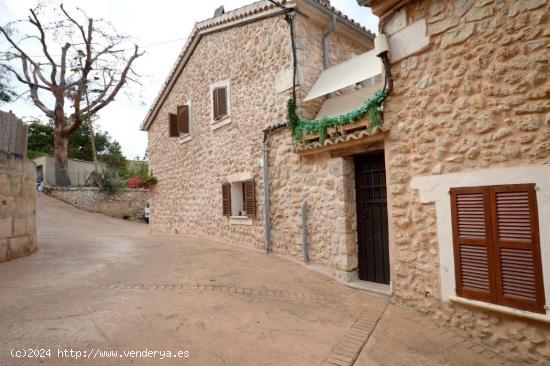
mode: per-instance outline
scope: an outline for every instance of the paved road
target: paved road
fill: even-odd
[[[146,225],[84,212],[47,196],[39,195],[37,204],[38,216],[39,250],[33,256],[0,264],[0,365],[220,365],[382,365],[413,365],[410,360],[418,360],[418,365],[497,365],[502,363],[498,356],[482,348],[465,349],[457,344],[473,345],[449,332],[437,328],[428,321],[388,303],[388,298],[346,287],[329,278],[282,258],[202,239],[184,237],[147,235]],[[51,357],[42,352],[43,359],[13,358],[10,353],[14,350],[50,349]],[[170,351],[173,357],[151,351]]]

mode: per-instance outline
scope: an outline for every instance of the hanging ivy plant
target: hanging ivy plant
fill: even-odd
[[[380,90],[375,93],[372,98],[368,100],[361,106],[347,113],[342,115],[311,120],[306,120],[299,118],[296,111],[297,107],[295,102],[292,98],[288,101],[287,108],[288,127],[291,131],[294,140],[299,143],[303,143],[303,134],[319,134],[319,142],[325,141],[328,135],[328,129],[332,128],[336,129],[342,126],[360,121],[367,115],[369,119],[371,128],[378,126],[382,123],[379,112],[387,95],[386,90]]]

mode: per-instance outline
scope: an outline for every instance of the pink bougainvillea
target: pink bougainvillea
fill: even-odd
[[[137,176],[136,177],[130,178],[127,183],[129,188],[138,188],[143,187],[144,183],[141,177]]]

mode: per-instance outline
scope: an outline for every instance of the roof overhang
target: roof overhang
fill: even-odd
[[[376,76],[382,73],[382,63],[380,58],[376,56],[376,51],[372,50],[355,57],[347,61],[334,66],[322,71],[319,77],[303,101],[308,101],[358,83]]]
[[[394,8],[398,8],[413,0],[357,0],[357,3],[361,6],[370,7],[374,15],[381,17],[389,11]]]

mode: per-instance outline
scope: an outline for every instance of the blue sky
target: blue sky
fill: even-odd
[[[81,8],[93,17],[101,17],[113,23],[117,30],[133,37],[134,41],[144,48],[147,53],[136,63],[136,69],[142,76],[143,86],[131,85],[126,88],[124,95],[119,95],[116,100],[99,113],[99,127],[108,132],[121,144],[124,154],[129,158],[133,158],[137,155],[143,156],[147,145],[147,134],[139,130],[139,126],[158,92],[191,30],[195,22],[212,17],[215,9],[223,4],[227,11],[253,2],[253,0],[218,0],[184,1],[159,0],[143,2],[141,6],[138,0],[65,0],[64,4],[67,9]],[[332,0],[331,4],[375,32],[378,20],[368,8],[358,7],[356,0]],[[37,2],[33,0],[0,0],[0,24],[10,21],[28,17],[28,9],[35,6]],[[21,99],[17,101],[0,107],[3,110],[11,110],[22,118],[38,117],[44,121],[44,115],[29,100]],[[6,47],[5,41],[0,38],[0,47]],[[41,54],[37,48],[36,53]]]

